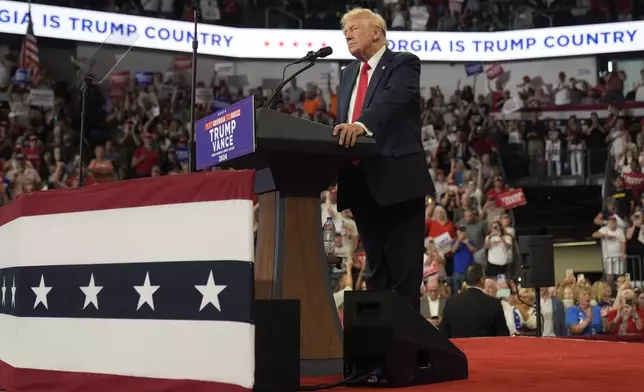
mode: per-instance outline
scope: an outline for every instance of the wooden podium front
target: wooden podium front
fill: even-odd
[[[317,375],[342,374],[342,329],[331,290],[327,264],[324,255],[322,240],[320,203],[319,197],[294,197],[284,196],[279,190],[259,195],[259,221],[257,247],[257,254],[255,262],[255,281],[256,299],[300,299],[301,315],[300,366],[302,376]]]

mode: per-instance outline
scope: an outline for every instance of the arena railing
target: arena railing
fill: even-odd
[[[567,185],[603,185],[607,168],[606,163],[595,163],[599,160],[605,162],[608,152],[608,148],[594,148],[571,151],[563,144],[556,154],[559,156],[560,174],[555,167],[555,160],[547,161],[546,156],[548,152],[544,148],[544,156],[529,155],[526,150],[512,151],[506,146],[501,147],[501,154],[509,165],[503,165],[508,181],[529,185],[552,184],[558,182]],[[581,154],[580,159],[575,164],[581,163],[581,174],[571,175],[572,163],[570,153],[575,154]]]

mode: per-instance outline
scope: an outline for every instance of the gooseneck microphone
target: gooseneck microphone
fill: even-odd
[[[287,78],[285,80],[284,75],[282,81],[273,91],[264,104],[262,108],[270,108],[272,103],[277,95],[283,88],[287,83],[306,70],[314,66],[317,59],[327,57],[333,53],[333,49],[330,47],[324,47],[315,52],[311,51],[305,56],[288,64],[284,69],[283,75],[284,74],[287,68],[292,65],[301,63],[306,61],[310,62],[308,64],[297,71]]]
[[[308,52],[307,55],[297,60],[291,64],[290,65],[298,64],[303,62],[306,61],[314,61],[320,58],[324,58],[327,57],[333,53],[333,49],[332,48],[327,46],[322,48],[315,52],[311,51]]]

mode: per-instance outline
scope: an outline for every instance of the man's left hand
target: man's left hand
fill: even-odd
[[[357,137],[365,134],[365,130],[361,126],[354,124],[348,124],[344,123],[336,126],[333,131],[333,136],[337,136],[339,133],[339,144],[348,147],[354,146],[356,141]]]

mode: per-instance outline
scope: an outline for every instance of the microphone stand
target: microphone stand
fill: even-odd
[[[81,94],[81,103],[80,126],[80,136],[79,161],[78,177],[79,175],[78,183],[78,187],[84,186],[84,166],[86,150],[84,147],[85,138],[86,118],[86,103],[89,91],[90,86],[95,82],[89,75],[84,76],[80,86]]]
[[[264,104],[262,108],[271,108],[271,105],[274,100],[279,92],[283,89],[283,87],[293,79],[308,69],[309,69],[315,65],[315,60],[311,60],[307,65],[303,67],[281,82],[273,91]],[[291,65],[290,63],[287,67]]]
[[[196,1],[190,1],[193,10],[194,28],[194,34],[192,44],[192,60],[191,101],[190,110],[191,108],[190,123],[191,121],[190,127],[188,148],[189,152],[189,172],[192,173],[196,172],[196,144],[195,140],[196,124],[196,97],[197,75],[198,49],[198,18],[200,14],[200,8]]]

